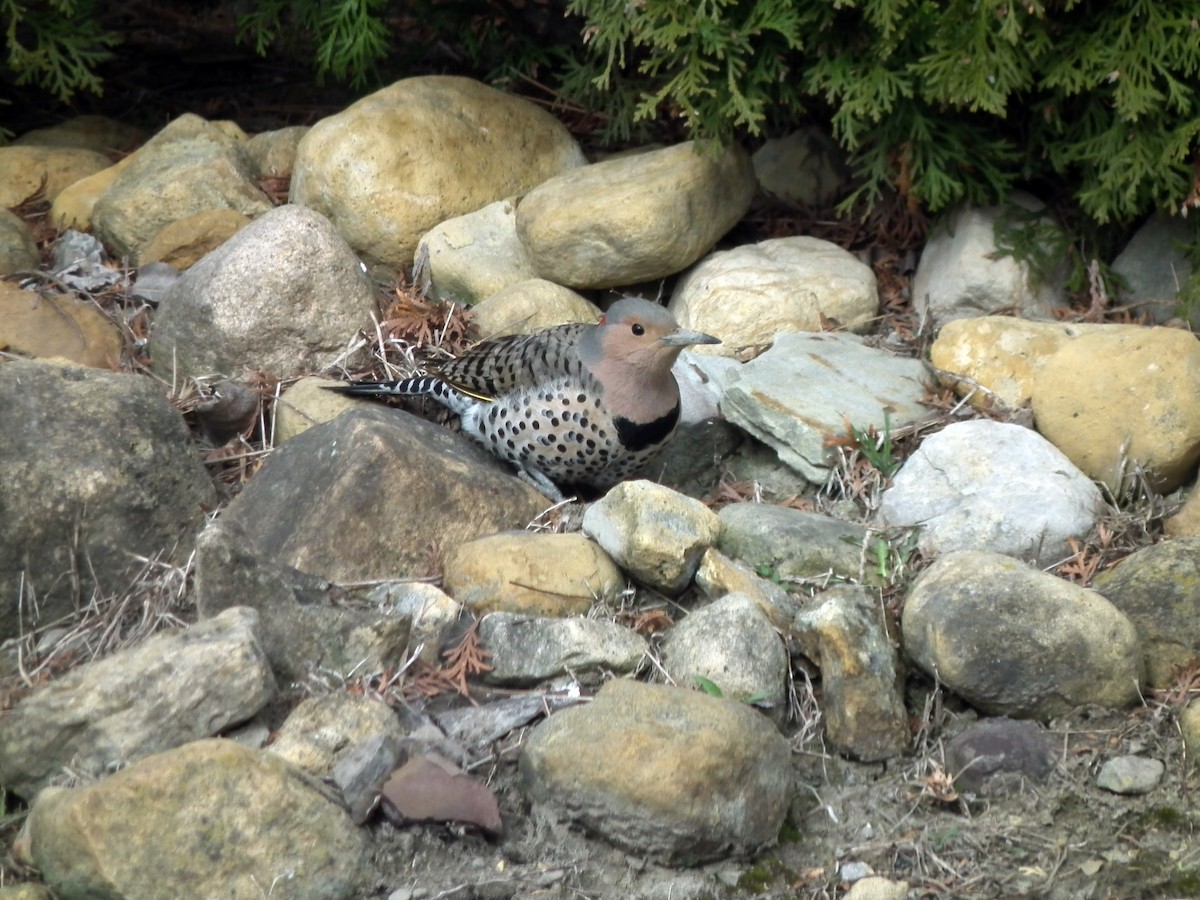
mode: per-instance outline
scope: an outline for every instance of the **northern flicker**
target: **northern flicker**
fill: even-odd
[[[596,325],[565,324],[527,335],[516,335],[484,341],[456,359],[428,367],[426,375],[386,382],[359,382],[329,388],[346,394],[380,397],[428,395],[459,416],[462,430],[498,457],[516,466],[520,476],[557,503],[564,498],[555,483],[606,488],[636,473],[654,459],[674,435],[680,414],[680,393],[671,369],[681,350],[690,345],[720,343],[716,337],[682,328],[663,307],[634,296],[617,301]]]

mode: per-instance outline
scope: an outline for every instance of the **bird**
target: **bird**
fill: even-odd
[[[362,381],[327,387],[346,395],[379,398],[428,396],[459,417],[461,431],[499,458],[515,466],[518,475],[555,503],[567,502],[558,485],[587,486],[601,491],[639,472],[656,458],[674,435],[680,418],[680,392],[671,368],[682,350],[691,345],[721,343],[717,337],[681,327],[664,307],[639,297],[625,297],[614,303],[596,324],[576,323],[560,325],[529,334],[505,336],[483,341],[453,360],[426,366],[426,374],[390,381]]]

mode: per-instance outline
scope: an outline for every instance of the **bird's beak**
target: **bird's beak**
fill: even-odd
[[[676,346],[683,347],[701,344],[721,344],[720,339],[704,333],[685,329],[680,329],[661,338],[660,343],[666,346]]]

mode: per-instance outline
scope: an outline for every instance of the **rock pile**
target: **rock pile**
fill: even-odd
[[[779,154],[794,152],[828,166],[810,136],[751,158],[739,148],[665,147],[590,164],[564,127],[539,108],[466,79],[434,77],[400,81],[312,127],[247,137],[235,126],[183,115],[114,166],[103,153],[141,138],[106,120],[83,120],[0,149],[0,180],[16,205],[44,179],[56,222],[95,234],[146,290],[149,338],[64,295],[39,294],[37,276],[0,285],[0,345],[23,360],[0,363],[0,630],[13,672],[54,654],[87,652],[69,623],[90,602],[127,594],[152,564],[184,572],[179,593],[200,618],[36,686],[0,718],[0,782],[32,805],[17,851],[59,896],[353,897],[380,890],[368,822],[377,801],[391,822],[465,822],[496,838],[518,818],[574,823],[633,856],[675,866],[753,856],[775,843],[797,795],[787,737],[798,732],[797,666],[820,680],[819,723],[828,750],[857,761],[892,761],[911,750],[910,666],[986,715],[1042,722],[1085,705],[1124,709],[1200,655],[1194,518],[1180,517],[1176,539],[1142,549],[1085,588],[1043,571],[1071,557],[1133,475],[1166,492],[1194,477],[1200,446],[1200,344],[1180,328],[1055,323],[1063,283],[996,251],[995,229],[1008,208],[965,209],[927,245],[912,287],[917,309],[937,331],[927,365],[865,335],[881,309],[873,270],[840,247],[808,236],[723,245],[757,192],[756,169],[777,197],[832,183],[838,165],[780,180]],[[355,404],[311,387],[362,364],[378,301],[370,273],[415,262],[431,296],[475,306],[484,336],[594,318],[606,291],[679,275],[668,306],[684,326],[721,336],[723,344],[681,357],[686,423],[662,470],[617,486],[575,518],[579,533],[548,533],[544,499],[460,435],[404,412]],[[239,381],[248,370],[279,381],[273,450],[236,497],[222,496],[168,393],[185,378]],[[487,701],[477,710],[420,710],[387,693],[313,697],[282,718],[279,703],[304,685],[438,672],[448,646]],[[1031,407],[1036,427],[977,417],[934,431],[927,395],[938,381],[980,407]],[[845,467],[848,430],[890,476],[864,506],[828,500]],[[495,757],[495,742],[531,725],[518,752],[520,795],[496,801],[469,775]],[[779,497],[807,493],[806,509],[740,499],[715,512],[694,497],[717,487],[718,463]],[[1026,726],[960,740],[962,760],[998,738],[1040,778],[1054,765]],[[40,260],[23,221],[0,216],[0,271],[31,270]],[[880,593],[914,549],[931,563],[888,610]],[[1132,793],[1159,777],[1115,759],[1102,786]],[[155,377],[114,372],[123,335],[148,354]],[[258,179],[291,173],[291,202],[275,208]],[[901,432],[924,437],[901,466],[889,441]],[[1008,765],[1004,754],[967,788],[978,791]],[[1018,198],[1020,215],[1044,215],[1030,198]],[[861,891],[895,891],[864,874]],[[72,260],[55,277],[85,277]]]

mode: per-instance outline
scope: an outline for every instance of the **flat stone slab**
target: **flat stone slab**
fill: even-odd
[[[924,417],[928,411],[921,403],[931,374],[923,363],[868,346],[861,338],[847,334],[811,333],[780,334],[771,350],[727,375],[727,385],[720,405],[722,413],[731,421],[775,450],[783,462],[811,481],[824,483],[834,461],[828,439],[846,436],[848,424],[862,430],[873,426],[879,433],[910,424]]]

